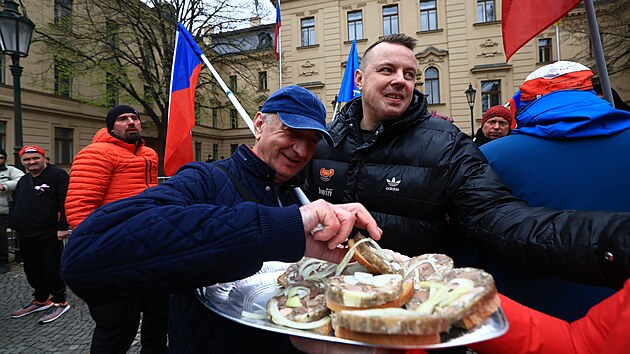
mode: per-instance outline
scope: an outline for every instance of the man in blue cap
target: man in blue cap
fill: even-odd
[[[64,278],[76,294],[92,302],[104,302],[117,297],[140,298],[170,294],[169,353],[281,353],[296,352],[286,336],[251,328],[225,319],[205,308],[196,297],[195,288],[241,279],[256,273],[265,261],[298,262],[304,255],[339,262],[345,252],[337,246],[347,238],[354,226],[366,229],[373,238],[380,239],[381,231],[367,211],[359,204],[333,205],[321,200],[300,207],[293,188],[299,185],[295,176],[311,159],[316,145],[323,137],[329,143],[333,143],[325,127],[325,108],[317,97],[305,89],[295,86],[280,89],[270,96],[253,119],[256,143],[253,147],[241,145],[231,157],[210,163],[196,162],[183,166],[176,175],[163,184],[149,189],[138,195],[102,206],[85,219],[74,232],[64,253],[62,271]],[[324,228],[311,235],[311,231],[319,222]]]

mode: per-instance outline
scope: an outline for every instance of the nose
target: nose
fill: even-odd
[[[296,139],[293,145],[293,149],[298,155],[298,156],[302,157],[306,156],[309,150],[309,143],[304,139]]]

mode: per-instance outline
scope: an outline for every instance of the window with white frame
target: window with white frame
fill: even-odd
[[[482,81],[481,84],[482,93],[481,91],[482,109],[482,113],[485,113],[491,106],[499,105],[501,101],[500,98],[501,94],[500,89],[500,80],[491,80],[489,81]]]
[[[545,38],[541,39],[538,39],[538,45],[539,61],[540,63],[544,63],[551,62],[552,60],[552,42],[550,38]]]
[[[398,9],[398,5],[387,6],[383,7],[383,35],[395,34],[399,33],[399,24]]]
[[[420,17],[421,31],[428,31],[437,29],[437,5],[436,7],[437,0],[420,0]]]
[[[314,17],[305,18],[301,19],[301,46],[308,46],[315,45],[315,22]]]
[[[477,21],[480,23],[496,21],[495,14],[495,0],[477,0]]]
[[[439,73],[436,68],[430,67],[425,72],[425,81],[424,88],[428,104],[440,104],[439,81]]]
[[[360,10],[358,11],[352,11],[347,13],[348,29],[348,40],[357,40],[363,38],[363,30],[362,11]]]

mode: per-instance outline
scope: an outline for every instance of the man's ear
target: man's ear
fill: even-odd
[[[357,71],[356,69],[354,76],[354,80],[356,85],[359,90],[362,90],[362,77],[363,75],[361,70],[359,68]]]
[[[254,118],[253,124],[254,126],[254,133],[256,140],[258,140],[262,132],[262,127],[265,121],[265,120],[261,112],[257,112]]]

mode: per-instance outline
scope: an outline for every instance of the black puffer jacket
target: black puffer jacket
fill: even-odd
[[[630,274],[630,213],[613,213],[561,211],[528,207],[526,203],[511,195],[509,188],[493,171],[473,141],[452,124],[438,119],[430,118],[423,95],[416,90],[414,100],[401,118],[386,124],[381,123],[373,133],[367,134],[358,128],[362,116],[361,97],[349,102],[328,128],[335,141],[333,150],[324,143],[319,144],[312,162],[307,171],[305,188],[313,199],[323,198],[334,203],[359,201],[370,210],[384,232],[380,245],[411,256],[429,252],[451,252],[447,242],[447,221],[462,228],[457,235],[460,242],[465,239],[511,263],[573,279],[620,288]]]

